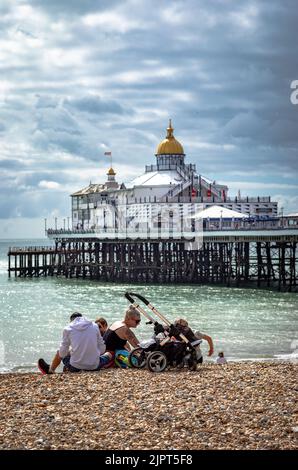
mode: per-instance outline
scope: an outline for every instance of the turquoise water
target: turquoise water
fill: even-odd
[[[106,283],[60,278],[21,279],[7,276],[7,251],[9,246],[43,245],[50,242],[42,240],[12,241],[0,241],[0,295],[1,317],[0,342],[0,371],[21,371],[36,370],[36,360],[41,356],[50,360],[59,345],[62,331],[71,313],[78,310],[91,319],[103,315],[110,322],[121,318],[128,303],[123,295],[126,290],[136,291],[147,297],[170,321],[180,316],[187,318],[192,328],[212,336],[216,352],[223,349],[228,359],[232,360],[278,358],[293,359],[297,358],[298,340],[298,294],[273,292],[265,290],[228,288],[216,286],[172,285],[138,285]],[[140,339],[148,339],[152,333],[151,325],[146,325],[144,318],[135,332]],[[208,351],[205,344],[202,348],[204,354]]]

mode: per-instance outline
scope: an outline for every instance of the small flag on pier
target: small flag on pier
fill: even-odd
[[[110,158],[110,165],[112,169],[112,152],[111,151],[107,151],[105,152],[104,153],[105,156],[109,156]]]

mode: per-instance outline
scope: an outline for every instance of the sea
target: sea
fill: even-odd
[[[109,323],[122,318],[129,303],[124,296],[125,291],[133,291],[145,296],[170,322],[179,317],[186,318],[193,329],[212,336],[215,352],[212,358],[207,358],[208,346],[204,340],[202,347],[204,358],[207,362],[214,362],[219,351],[224,351],[227,361],[245,361],[284,360],[298,362],[298,294],[248,288],[237,288],[212,285],[180,285],[109,283],[77,279],[69,279],[53,277],[29,278],[8,277],[8,261],[7,254],[9,247],[15,246],[22,247],[51,245],[51,241],[43,239],[42,240],[0,240],[0,309],[1,313],[0,332],[0,373],[37,371],[37,359],[42,357],[49,362],[59,347],[63,329],[67,325],[71,313],[78,311],[88,318],[93,320],[101,316],[105,317]],[[144,317],[135,332],[139,340],[148,340],[153,334],[152,328]]]

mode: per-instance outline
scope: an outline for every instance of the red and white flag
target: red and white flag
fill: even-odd
[[[105,152],[104,155],[112,156],[110,155],[113,154],[109,151],[110,152]]]

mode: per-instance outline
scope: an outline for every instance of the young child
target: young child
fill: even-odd
[[[208,342],[209,348],[208,356],[212,356],[214,349],[212,338],[208,335],[204,334],[199,331],[193,332],[193,330],[188,326],[188,322],[184,319],[180,318],[174,322],[175,327],[179,330],[179,332],[184,334],[187,338],[188,340],[192,342],[198,340],[205,340]],[[198,363],[202,363],[203,362],[203,358],[202,353],[200,347],[200,345],[199,345],[195,347],[196,350]]]
[[[193,332],[193,330],[188,326],[188,322],[184,319],[180,318],[175,321],[174,324],[178,331],[184,335],[190,342],[193,342],[199,339],[202,339],[203,335],[202,336],[200,332]],[[197,360],[198,363],[202,363],[203,359],[199,343],[195,348],[196,352]]]
[[[221,365],[226,364],[227,364],[227,361],[225,357],[224,356],[224,351],[223,353],[222,351],[218,353],[218,356],[216,360],[216,363]]]
[[[101,335],[103,336],[105,332],[106,332],[108,328],[108,324],[105,318],[101,317],[97,319],[96,318],[95,322],[98,326],[100,330]]]

